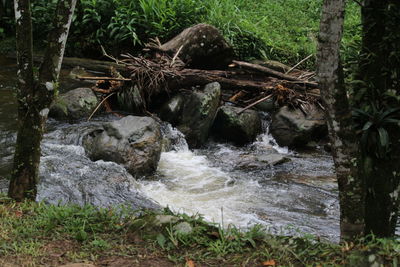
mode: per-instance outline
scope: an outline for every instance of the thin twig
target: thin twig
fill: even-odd
[[[256,101],[242,109],[238,112],[237,111],[237,115],[239,115],[248,109],[258,104],[259,103],[264,101],[272,97],[273,95],[271,94],[267,96]]]
[[[170,67],[172,67],[175,62],[175,61],[183,47],[183,45],[181,45],[176,53],[172,59],[171,64],[170,62]]]
[[[108,98],[115,94],[115,93],[116,92],[112,93],[105,97],[98,105],[89,117],[87,121],[89,121],[100,107]]]
[[[101,48],[103,55],[110,59],[114,61],[118,64],[128,65],[126,63],[113,57],[109,55],[108,55],[103,46],[101,46]]]
[[[284,73],[287,74],[288,74],[295,69],[304,62],[313,56],[313,54],[310,54],[310,55],[300,61],[286,72]]]
[[[321,104],[321,103],[317,101],[316,103],[317,103],[320,108],[324,111],[325,111],[325,109]]]
[[[82,76],[77,76],[78,79],[83,80],[105,80],[122,81],[131,81],[131,79],[123,78],[106,77],[98,77]]]

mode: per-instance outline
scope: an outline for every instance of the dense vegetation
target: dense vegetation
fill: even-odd
[[[139,216],[128,209],[98,209],[91,206],[55,206],[29,202],[18,204],[0,197],[0,265],[5,264],[20,266],[55,266],[61,263],[86,261],[98,264],[113,263],[117,266],[186,266],[193,262],[198,266],[341,266],[398,266],[400,243],[392,240],[373,239],[366,243],[346,243],[342,245],[320,242],[312,237],[277,237],[262,232],[259,227],[255,227],[246,232],[242,232],[233,227],[224,230],[216,226],[210,225],[197,216],[175,215],[178,221],[190,224],[193,230],[187,234],[177,232],[172,223],[167,223],[160,226],[153,223],[155,214],[145,213]],[[165,210],[163,214],[170,215],[171,211]]]
[[[143,0],[136,1],[123,0],[80,0],[77,8],[68,43],[67,55],[82,56],[90,55],[95,57],[100,55],[100,44],[116,54],[122,51],[128,51],[132,53],[139,50],[150,38],[159,37],[162,43],[172,37],[188,26],[202,22],[211,24],[219,28],[234,47],[239,58],[246,59],[264,57],[270,59],[278,60],[291,65],[311,54],[315,54],[320,15],[320,11],[322,4],[322,0],[275,0],[271,1],[259,0],[250,1],[242,0]],[[43,42],[51,24],[50,21],[55,9],[56,0],[48,1],[32,0],[32,6],[34,37],[38,45]],[[360,17],[356,2],[350,2],[348,6],[346,25],[346,31],[343,45],[345,61],[349,62],[357,50],[360,38]],[[8,16],[4,16],[0,25],[0,36],[10,36],[14,35],[12,9],[8,7]],[[315,60],[310,60],[307,67],[313,67]]]

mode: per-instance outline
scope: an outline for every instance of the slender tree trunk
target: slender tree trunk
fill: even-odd
[[[318,78],[321,90],[321,97],[325,106],[330,138],[332,146],[332,151],[338,183],[339,189],[340,212],[341,212],[340,222],[341,240],[350,240],[356,237],[364,234],[365,227],[364,218],[364,184],[357,170],[357,154],[358,150],[356,144],[355,133],[352,127],[353,124],[341,67],[339,53],[343,30],[345,0],[325,0],[323,6],[320,28],[317,70]]]
[[[17,75],[18,82],[17,95],[19,107],[18,112],[19,129],[17,136],[17,144],[14,159],[14,165],[9,190],[9,196],[17,200],[21,200],[24,198],[35,198],[36,194],[36,186],[38,174],[38,165],[41,151],[36,148],[40,145],[40,140],[35,140],[31,139],[31,131],[41,132],[41,128],[37,126],[36,120],[37,120],[36,112],[32,112],[34,99],[35,83],[33,76],[32,41],[32,30],[30,6],[30,0],[14,0],[14,8],[16,24],[16,41],[18,70]]]
[[[17,137],[16,150],[14,157],[14,164],[9,189],[9,196],[19,201],[26,198],[34,200],[36,197],[36,187],[38,180],[38,172],[40,160],[40,145],[43,135],[45,124],[49,110],[49,106],[56,95],[58,78],[66,42],[73,13],[76,4],[76,0],[59,0],[54,20],[54,27],[49,36],[48,45],[44,60],[39,73],[39,81],[34,80],[33,76],[32,53],[32,32],[30,6],[30,0],[14,0],[17,33],[16,37],[17,41],[18,75],[18,89],[17,94],[19,106],[18,112],[19,126]]]

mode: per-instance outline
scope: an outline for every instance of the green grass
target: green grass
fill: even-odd
[[[41,203],[15,203],[3,197],[0,201],[0,265],[6,263],[18,266],[52,266],[63,263],[74,262],[88,262],[100,265],[117,258],[122,266],[184,266],[189,259],[201,266],[259,266],[262,262],[273,261],[278,266],[360,266],[364,264],[376,262],[388,266],[397,266],[400,253],[400,243],[394,240],[384,239],[373,239],[367,242],[359,241],[355,243],[339,245],[320,241],[312,236],[292,237],[274,236],[264,232],[258,225],[244,232],[232,227],[222,229],[206,222],[199,216],[190,216],[183,214],[174,214],[167,210],[162,211],[161,215],[170,215],[173,219],[161,224],[155,212],[142,210],[141,215],[126,208],[100,209],[90,206],[81,207],[72,205],[64,206],[45,205]],[[192,230],[189,234],[177,231],[177,225],[183,222],[190,225]]]
[[[292,65],[311,54],[315,54],[322,0],[161,0],[141,0],[137,1],[123,0],[82,0],[76,11],[67,46],[67,55],[95,56],[100,54],[99,44],[105,45],[108,51],[118,54],[123,49],[135,54],[150,38],[159,37],[163,43],[177,34],[185,28],[198,23],[209,23],[219,28],[224,35],[234,47],[238,57],[242,59],[263,58],[277,60],[287,64]],[[360,37],[360,20],[359,7],[354,1],[349,1],[347,7],[345,31],[343,43],[343,56],[345,62],[351,62],[357,55]],[[55,1],[43,1],[33,0],[33,17],[34,33],[37,45],[46,38],[46,34],[50,27],[51,15],[55,5]],[[315,62],[315,57],[304,63],[303,68],[313,69]]]

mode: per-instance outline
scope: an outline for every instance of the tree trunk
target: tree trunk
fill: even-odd
[[[326,115],[332,147],[332,151],[338,183],[339,191],[340,210],[341,214],[340,220],[341,240],[350,240],[356,237],[364,234],[365,227],[364,218],[364,183],[357,170],[357,154],[358,150],[356,144],[355,133],[352,127],[353,124],[341,67],[339,53],[343,30],[345,0],[325,0],[323,6],[320,28],[318,54],[317,73],[321,91],[321,97],[326,111]]]
[[[33,77],[32,52],[32,34],[30,4],[30,0],[14,0],[17,33],[16,38],[17,42],[18,82],[17,96],[19,105],[18,114],[19,124],[13,170],[10,183],[9,192],[9,196],[15,200],[20,201],[26,198],[34,200],[36,197],[36,187],[38,180],[38,172],[40,160],[40,145],[43,135],[45,123],[49,110],[49,106],[56,93],[57,87],[57,82],[69,29],[71,22],[76,0],[59,0],[54,20],[54,27],[49,36],[49,41],[43,64],[40,69],[39,77],[39,81],[35,81]]]
[[[361,56],[358,73],[358,79],[363,81],[365,93],[358,104],[361,107],[373,104],[380,109],[389,109],[398,106],[398,102],[394,102],[385,96],[389,89],[400,92],[400,35],[398,28],[400,21],[400,2],[391,0],[366,0],[362,9],[363,36]],[[390,237],[394,235],[398,214],[400,189],[399,185],[400,179],[400,136],[398,127],[387,128],[391,141],[391,152],[384,158],[379,158],[374,155],[364,155],[361,167],[367,184],[366,197],[366,233],[372,233],[379,237]]]

